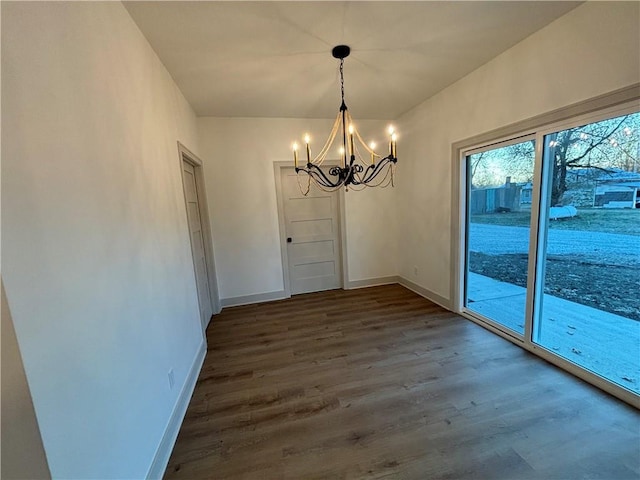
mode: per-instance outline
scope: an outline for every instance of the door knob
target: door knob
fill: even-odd
[[[287,243],[291,243],[292,242],[292,238],[290,237],[287,238]]]

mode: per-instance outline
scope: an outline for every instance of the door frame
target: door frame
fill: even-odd
[[[460,263],[457,267],[460,271],[460,281],[456,295],[458,304],[456,312],[475,318],[501,332],[502,335],[519,344],[524,343],[526,338],[530,338],[530,330],[531,324],[525,320],[532,316],[534,296],[535,271],[536,257],[530,252],[535,252],[537,237],[535,229],[531,228],[529,235],[529,246],[527,262],[527,281],[524,320],[525,328],[523,334],[509,329],[495,320],[485,316],[466,306],[467,301],[469,249],[468,240],[468,234],[470,226],[470,218],[468,214],[469,199],[471,191],[469,181],[469,173],[467,165],[467,160],[469,156],[477,153],[528,141],[534,141],[535,148],[533,185],[536,186],[540,180],[540,165],[535,161],[538,157],[539,139],[535,133],[518,132],[517,136],[509,136],[492,141],[487,145],[482,144],[463,150],[460,154],[459,166],[461,183],[459,187],[460,193],[460,204],[461,246],[464,242],[464,247],[460,249]],[[536,195],[538,191],[534,187],[533,192],[531,216],[537,221],[538,210],[536,206],[539,199]]]
[[[284,169],[293,169],[294,167],[290,161],[273,161],[278,217],[281,256],[283,275],[284,294],[287,298],[291,297],[290,276],[289,277],[286,225],[284,210],[284,200],[281,177]],[[343,290],[348,283],[348,268],[346,244],[345,197],[344,189],[340,188],[337,192],[338,206],[338,221],[340,254],[339,254],[342,272],[341,287]],[[339,160],[327,161],[325,165],[339,165]]]
[[[212,304],[213,315],[220,313],[221,309],[213,250],[213,246],[205,184],[204,180],[203,163],[198,157],[180,142],[177,141],[180,172],[184,199],[185,211],[188,220],[187,202],[186,193],[184,187],[184,181],[183,160],[193,166],[195,175],[198,203],[201,219],[200,218],[203,233],[205,254],[210,297]],[[189,231],[190,246],[194,271],[194,276],[197,282],[197,274],[191,246],[191,234]],[[205,331],[211,319],[210,317],[202,327]]]

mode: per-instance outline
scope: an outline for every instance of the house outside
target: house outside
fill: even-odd
[[[520,211],[522,192],[522,185],[511,182],[511,177],[506,177],[505,184],[497,187],[475,188],[471,190],[469,198],[469,208],[471,214],[499,213],[514,212]]]
[[[572,205],[579,208],[591,208],[598,207],[610,209],[627,208],[640,208],[640,173],[617,170],[608,172],[592,171],[585,169],[577,169],[567,172],[567,182],[570,187],[563,196],[563,205]],[[516,212],[529,208],[531,204],[533,187],[530,182],[522,183],[511,183],[511,177],[506,177],[505,184],[498,186],[471,189],[469,198],[471,214],[476,214]]]
[[[567,172],[567,182],[570,187],[564,195],[564,204],[570,204],[577,207],[588,208],[598,207],[607,208],[640,208],[640,173],[625,171],[617,169],[608,172],[594,171],[588,171],[582,168]]]
[[[594,206],[606,208],[640,208],[640,177],[638,180],[620,181],[611,181],[598,185],[595,189],[594,202]]]

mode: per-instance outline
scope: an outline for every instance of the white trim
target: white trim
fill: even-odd
[[[459,314],[464,317],[486,328],[492,332],[500,335],[500,336],[513,342],[520,346],[524,346],[525,339],[523,335],[505,326],[494,320],[468,308],[464,308]]]
[[[234,297],[222,298],[221,303],[222,308],[259,303],[267,302],[285,299],[292,296],[283,290],[278,291]]]
[[[463,317],[496,334],[505,339],[510,341],[523,348],[525,348],[524,340],[521,336],[511,335],[511,330],[504,329],[504,327],[490,320],[475,312],[468,310],[463,310],[465,311],[458,313]]]
[[[399,275],[398,279],[399,279],[398,283],[408,289],[434,303],[452,312],[451,302],[450,300],[417,284]]]
[[[545,125],[536,130],[543,136],[580,126],[633,113],[637,113],[640,109],[640,90],[637,97],[627,102],[587,113]]]
[[[399,284],[450,311],[451,309],[449,300],[414,283],[400,276],[387,276],[353,281],[349,281],[345,289],[356,289],[395,284]],[[286,299],[292,297],[283,290],[273,292],[226,298],[221,299],[222,308],[260,303]]]
[[[466,167],[464,149],[454,144],[452,148],[453,164],[452,168],[451,203],[451,258],[453,262],[450,283],[451,307],[454,312],[461,312],[463,308],[466,282],[466,256],[467,252],[466,237],[466,197],[467,173],[466,168],[461,168],[464,163]]]
[[[510,146],[532,140],[535,138],[535,133],[531,132],[519,132],[517,136],[512,136],[508,135],[502,138],[494,140],[488,143],[484,143],[465,150],[463,155],[466,157],[479,153],[485,152],[496,149]]]
[[[184,418],[196,385],[198,377],[206,355],[206,344],[204,339],[203,339],[186,378],[160,442],[153,459],[145,479],[161,479],[164,474]]]
[[[504,140],[510,137],[518,137],[544,127],[580,116],[599,111],[636,100],[640,97],[640,82],[596,97],[529,118],[525,120],[462,140],[453,144],[453,151],[458,152],[479,145],[490,145],[497,140]]]
[[[345,289],[355,289],[364,288],[383,285],[396,284],[400,283],[400,276],[388,276],[386,277],[381,277],[366,279],[351,281],[346,283]]]
[[[531,344],[533,340],[533,321],[526,320],[536,318],[540,309],[542,300],[543,282],[545,275],[545,263],[542,259],[546,250],[546,242],[548,230],[548,225],[546,216],[541,222],[540,211],[546,211],[549,194],[549,186],[548,181],[543,181],[546,176],[549,180],[549,173],[543,161],[544,155],[544,146],[543,137],[537,132],[535,140],[535,151],[533,189],[530,224],[538,227],[530,229],[529,252],[527,276],[526,297],[525,328],[524,337],[527,344]]]
[[[465,242],[465,249],[460,253],[464,253],[464,259],[460,258],[457,270],[463,283],[458,291],[459,297],[456,311],[481,316],[472,309],[465,307],[468,278],[466,266],[469,260],[468,255],[468,242],[467,233],[469,229],[469,218],[467,210],[470,188],[468,174],[468,159],[471,155],[502,148],[530,141],[536,141],[538,137],[535,133],[521,133],[516,137],[505,137],[481,146],[475,146],[460,152],[459,169],[465,174],[461,176],[464,187],[464,194],[460,193],[460,217],[459,222],[460,242]],[[525,330],[523,334],[505,327],[505,334],[513,336],[518,340],[522,341],[529,326],[526,319],[530,318],[532,309],[531,305],[533,301],[533,290],[527,289],[524,318]],[[530,228],[530,234],[528,258],[528,269],[532,266],[533,253],[535,249],[535,230]],[[534,194],[532,217],[536,215],[535,204],[535,198],[536,188]],[[494,323],[499,328],[499,322],[489,319],[485,320],[490,324]],[[535,275],[528,274],[527,281],[531,282]],[[538,167],[537,156],[534,156],[534,168]],[[534,143],[537,153],[538,143]]]
[[[210,296],[212,304],[211,306],[213,314],[218,314],[221,310],[214,256],[209,212],[203,171],[204,169],[203,162],[180,142],[177,142],[179,155],[181,176],[185,198],[185,210],[186,208],[186,193],[184,190],[184,175],[182,162],[185,161],[191,164],[194,168],[199,207],[201,219],[201,223],[204,239],[204,245]],[[202,325],[205,331],[212,317],[208,317],[206,325]],[[194,262],[194,275],[198,275],[197,274]],[[188,211],[186,213],[188,222]]]
[[[280,246],[282,266],[284,294],[287,298],[291,296],[288,262],[288,258],[286,240],[286,224],[284,216],[284,201],[282,193],[282,189],[281,172],[283,167],[291,167],[290,162],[279,161],[273,163],[274,171],[274,177],[276,188],[276,194],[278,221],[280,241]]]
[[[278,215],[278,221],[280,237],[280,246],[283,276],[284,298],[290,297],[291,293],[288,263],[286,224],[284,213],[284,200],[282,192],[282,171],[284,168],[293,169],[291,162],[285,161],[274,161],[273,163]],[[349,283],[348,274],[346,223],[345,197],[344,188],[340,188],[337,192],[338,194],[339,237],[341,272],[341,288],[346,289]],[[336,159],[335,161],[326,161],[325,165],[341,165]],[[257,303],[255,302],[246,302],[249,303]]]

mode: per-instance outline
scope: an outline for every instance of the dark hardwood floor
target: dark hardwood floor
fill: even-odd
[[[226,309],[214,318],[208,330],[208,354],[165,475],[167,479],[486,479],[640,479],[640,412],[478,326],[435,305],[398,285],[347,291],[340,290],[296,296],[288,300]]]

